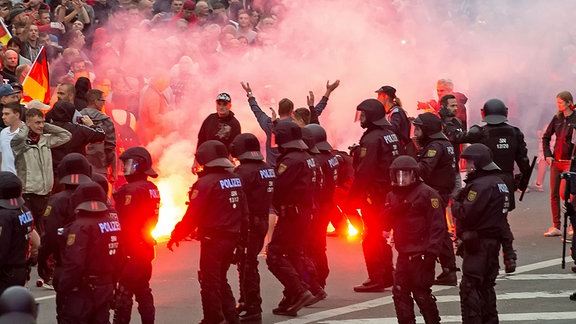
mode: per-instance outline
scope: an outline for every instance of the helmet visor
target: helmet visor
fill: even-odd
[[[125,175],[126,176],[135,174],[137,172],[140,161],[136,159],[126,159],[125,161],[124,159],[124,164],[122,165],[123,169],[122,168],[123,175]]]
[[[392,183],[396,186],[403,187],[408,186],[416,182],[416,178],[414,170],[404,170],[398,169],[400,170],[395,170],[392,174]]]
[[[354,121],[355,123],[358,122],[363,122],[364,119],[365,121],[365,111],[361,110],[357,110],[356,113]]]

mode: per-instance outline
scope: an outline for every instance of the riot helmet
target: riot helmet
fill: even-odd
[[[309,130],[312,134],[315,140],[316,146],[318,150],[323,151],[329,151],[333,150],[333,148],[327,140],[327,137],[326,132],[323,127],[317,124],[309,124],[304,127],[304,128]]]
[[[11,286],[4,291],[0,296],[0,316],[9,313],[19,313],[28,314],[36,318],[38,314],[38,308],[35,299],[27,289],[21,286]]]
[[[442,121],[438,116],[433,113],[427,112],[428,113],[419,114],[418,117],[413,120],[412,123],[420,128],[422,132],[423,138],[440,139],[448,139],[442,132]]]
[[[362,128],[366,128],[371,125],[384,126],[392,126],[386,119],[386,114],[384,106],[381,102],[376,99],[368,99],[363,101],[357,106],[357,110],[356,121],[360,120]]]
[[[226,147],[222,142],[215,140],[208,140],[200,145],[197,150],[195,154],[196,160],[199,165],[206,167],[218,167],[233,168],[234,166],[228,157],[228,151]]]
[[[303,127],[301,130],[302,132],[302,139],[307,146],[308,146],[308,150],[310,153],[319,154],[320,152],[316,146],[316,141],[313,132],[310,128]]]
[[[122,162],[123,160],[123,175],[128,176],[135,174],[144,174],[155,178],[159,176],[152,168],[152,159],[150,153],[143,147],[133,147],[128,149],[119,157]]]
[[[291,121],[286,120],[284,121],[279,121],[276,125],[273,130],[275,137],[276,144],[280,147],[285,149],[290,148],[302,149],[304,150],[309,148],[302,140],[302,131],[300,127],[295,123]]]
[[[91,212],[100,212],[108,210],[106,203],[107,201],[107,197],[105,192],[100,185],[95,182],[91,182],[89,183],[85,183],[78,186],[74,192],[71,197],[71,206],[73,206],[75,212],[81,210]]]
[[[91,166],[85,156],[79,153],[69,153],[59,163],[57,171],[60,178],[60,183],[64,184],[73,185],[78,185],[83,183],[92,182],[91,178],[92,170]]]
[[[507,122],[508,109],[502,101],[498,99],[489,99],[484,105],[482,109],[482,113],[483,121],[488,124],[498,124],[502,123]]]
[[[0,207],[8,209],[20,209],[24,205],[24,201],[21,196],[22,192],[22,183],[20,179],[14,174],[10,172],[4,171],[0,171]]]
[[[240,160],[256,160],[261,161],[265,159],[260,151],[260,144],[258,138],[254,135],[250,133],[243,133],[236,136],[230,145],[230,152],[231,156]]]
[[[97,183],[104,191],[106,193],[108,193],[109,189],[109,183],[107,179],[102,175],[97,173],[93,173],[91,178],[93,182]]]
[[[398,187],[407,187],[412,185],[416,183],[419,178],[417,173],[418,165],[415,159],[410,156],[406,155],[401,155],[396,158],[391,164],[389,168],[390,178],[393,186]]]
[[[475,143],[468,146],[462,153],[460,157],[468,161],[473,161],[473,166],[467,168],[468,173],[474,172],[476,170],[481,169],[486,171],[497,170],[501,170],[493,161],[492,152],[486,145],[479,143]]]

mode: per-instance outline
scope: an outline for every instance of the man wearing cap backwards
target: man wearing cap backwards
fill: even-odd
[[[17,176],[10,172],[0,171],[0,229],[0,270],[0,294],[7,288],[14,285],[24,286],[26,282],[28,273],[26,268],[29,246],[29,239],[33,229],[33,218],[31,213],[24,205],[24,201],[21,196],[22,190],[22,184],[20,180]]]
[[[489,147],[492,152],[494,161],[497,166],[502,169],[501,175],[509,189],[510,199],[509,211],[515,210],[515,190],[524,191],[529,184],[530,164],[527,154],[527,146],[522,132],[519,128],[512,126],[507,123],[507,119],[508,109],[502,101],[498,99],[489,99],[484,105],[482,109],[482,117],[486,125],[480,126],[475,125],[470,128],[461,141],[469,143],[481,143]],[[501,242],[506,273],[511,273],[515,271],[517,255],[513,247],[514,236],[507,221],[506,234],[503,241]],[[515,162],[521,174],[514,175],[514,166]],[[554,235],[554,229],[550,229],[550,234]],[[549,146],[544,143],[544,149]],[[546,137],[546,132],[543,137]]]
[[[143,324],[155,323],[155,310],[153,297],[149,282],[152,274],[152,261],[154,258],[156,241],[151,234],[158,222],[160,200],[160,194],[157,187],[152,182],[148,181],[148,177],[156,178],[158,174],[152,169],[152,159],[148,151],[142,147],[133,147],[126,150],[120,157],[123,164],[123,173],[127,183],[118,190],[114,196],[119,221],[123,229],[123,250],[125,255],[124,266],[121,272],[114,300],[115,311],[114,316],[114,324],[130,323],[133,300],[134,295],[138,305],[138,310]]]
[[[499,174],[502,170],[493,162],[491,150],[485,145],[477,143],[471,145],[463,151],[461,157],[466,160],[466,168],[467,176],[465,180],[466,185],[454,198],[452,206],[452,212],[456,220],[456,233],[462,241],[462,251],[458,253],[463,257],[462,268],[463,275],[460,285],[460,291],[462,323],[498,323],[498,317],[496,295],[494,288],[499,268],[498,254],[501,240],[507,226],[506,219],[510,201],[509,189]]]
[[[15,165],[17,173],[23,184],[23,196],[27,206],[31,211],[37,225],[39,235],[43,233],[43,229],[41,218],[44,213],[48,200],[48,196],[52,189],[54,182],[51,149],[70,141],[71,135],[67,130],[45,122],[43,113],[39,109],[31,108],[26,111],[26,124],[21,126],[18,132],[12,139],[11,144],[15,159]]]
[[[411,125],[406,112],[401,106],[402,105],[400,99],[396,95],[396,90],[394,87],[387,85],[388,86],[383,86],[379,89],[375,91],[378,95],[378,99],[384,106],[388,120],[393,127],[393,131],[397,134],[402,144],[405,146],[410,142],[410,131]]]
[[[450,196],[454,189],[456,176],[456,169],[455,152],[454,148],[448,139],[442,132],[442,122],[440,118],[433,113],[429,113],[420,114],[413,122],[415,126],[414,134],[420,147],[417,153],[418,169],[418,176],[422,178],[425,183],[436,190],[442,199],[440,202],[443,211],[448,205]],[[442,248],[440,251],[439,258],[442,268],[442,272],[438,277],[434,284],[441,285],[457,286],[457,284],[455,256],[452,241],[445,221],[445,233]]]
[[[110,311],[110,306],[113,296],[115,277],[119,265],[120,251],[120,238],[121,230],[119,221],[111,217],[106,204],[107,196],[101,187],[96,183],[91,181],[79,186],[71,197],[71,208],[75,220],[65,228],[63,235],[65,242],[61,270],[55,282],[57,292],[63,303],[63,307],[58,319],[58,323],[109,323]]]
[[[200,242],[200,268],[198,277],[200,282],[203,313],[204,317],[201,323],[239,323],[239,315],[236,309],[236,302],[230,286],[227,281],[227,272],[233,261],[234,253],[242,232],[248,232],[248,208],[241,178],[230,171],[234,166],[228,158],[228,151],[224,144],[215,140],[208,140],[199,146],[195,156],[198,164],[204,168],[189,192],[189,201],[187,210],[181,221],[177,224],[172,232],[167,247],[172,251],[174,245],[179,246],[179,242],[196,230],[196,237]],[[264,212],[268,208],[264,206]],[[257,320],[256,316],[252,319]]]
[[[64,185],[64,190],[51,196],[44,212],[41,241],[38,259],[38,273],[40,278],[36,283],[38,287],[43,286],[48,289],[52,289],[52,280],[55,273],[54,267],[58,268],[61,266],[62,254],[64,248],[61,233],[61,229],[70,224],[74,219],[73,208],[70,207],[70,198],[79,184],[91,182],[91,166],[87,160],[83,155],[76,153],[71,153],[64,157],[58,166],[58,173],[60,176],[60,183]],[[61,313],[62,301],[57,295],[56,301],[57,309],[57,315]]]
[[[387,217],[382,217],[381,213],[386,195],[391,189],[389,167],[394,158],[404,153],[404,148],[392,126],[387,120],[383,104],[375,99],[367,99],[360,103],[357,107],[361,127],[366,129],[360,140],[359,145],[353,152],[354,179],[349,192],[347,201],[343,209],[350,219],[359,219],[357,208],[361,210],[364,227],[362,246],[368,274],[368,280],[354,287],[355,292],[380,292],[393,285],[393,276],[392,249],[384,235],[384,227],[388,221]]]
[[[309,236],[302,234],[307,232],[310,224],[313,202],[315,160],[306,152],[307,146],[302,140],[302,129],[293,122],[279,122],[273,131],[281,154],[277,160],[276,174],[277,178],[274,184],[273,205],[278,216],[270,243],[268,244],[266,261],[269,269],[272,273],[284,286],[284,296],[277,308],[273,309],[273,313],[277,315],[296,316],[298,311],[304,306],[319,301],[308,289],[308,285],[304,281],[301,270],[304,264],[304,250],[305,240]]]
[[[249,213],[248,230],[242,233],[241,242],[245,253],[240,255],[238,266],[240,281],[240,294],[237,307],[241,322],[256,321],[261,320],[262,307],[261,309],[262,299],[260,293],[260,276],[258,270],[258,255],[262,250],[268,229],[268,217],[271,204],[275,174],[274,170],[268,163],[264,162],[264,158],[260,151],[260,143],[255,135],[248,133],[237,135],[230,146],[230,153],[232,157],[237,158],[241,164],[235,168],[234,173],[240,177],[244,191],[246,195]]]

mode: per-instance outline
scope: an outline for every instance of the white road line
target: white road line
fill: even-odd
[[[55,293],[54,295],[51,295],[40,297],[35,298],[35,301],[40,301],[45,300],[52,299],[56,297]]]
[[[524,274],[511,276],[507,276],[503,278],[497,278],[497,281],[518,280],[576,280],[576,275],[573,273],[567,273],[565,274]]]
[[[303,324],[322,321],[329,318],[346,314],[353,312],[360,311],[393,303],[392,296],[385,296],[364,302],[314,313],[280,322],[277,324]],[[502,277],[507,279],[515,277],[519,274],[561,264],[561,258],[554,259],[517,267],[516,272],[513,274],[504,276],[504,271],[501,271]],[[457,287],[433,286],[433,292],[437,292]],[[370,322],[361,322],[364,320],[354,320],[354,323],[372,323]],[[570,257],[566,257],[565,259],[567,263],[572,261]],[[393,323],[397,323],[397,319],[395,317]],[[381,318],[378,323],[384,323]],[[457,322],[461,321],[459,316]],[[344,322],[333,322],[336,323],[346,323]],[[321,322],[324,323],[332,323],[330,322]],[[372,319],[366,319],[370,321]]]
[[[568,299],[568,296],[574,292],[574,290],[568,290],[564,291],[544,292],[529,292],[507,293],[497,294],[497,301],[508,300],[534,299],[537,298],[557,298]],[[443,296],[436,296],[438,303],[453,302],[460,302],[460,295],[445,295]]]
[[[508,322],[515,321],[517,322],[534,321],[559,320],[576,319],[576,312],[545,312],[543,313],[523,313],[499,314],[499,320]],[[353,319],[349,320],[331,320],[318,322],[324,324],[354,324],[358,323],[363,324],[392,324],[397,323],[396,317],[390,317],[386,318]],[[462,320],[460,316],[441,316],[442,320],[442,323],[461,323]],[[424,323],[422,316],[416,316],[416,323]]]

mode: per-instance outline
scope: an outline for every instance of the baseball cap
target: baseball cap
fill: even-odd
[[[19,91],[14,89],[11,85],[7,84],[2,84],[4,85],[0,86],[0,97],[2,97],[14,94],[19,93]]]
[[[379,93],[381,92],[384,93],[389,97],[394,98],[396,98],[396,90],[394,87],[390,86],[386,85],[388,86],[383,86],[374,92]]]
[[[225,93],[221,93],[217,96],[216,101],[225,101],[229,103],[231,102],[231,98],[229,94]]]

